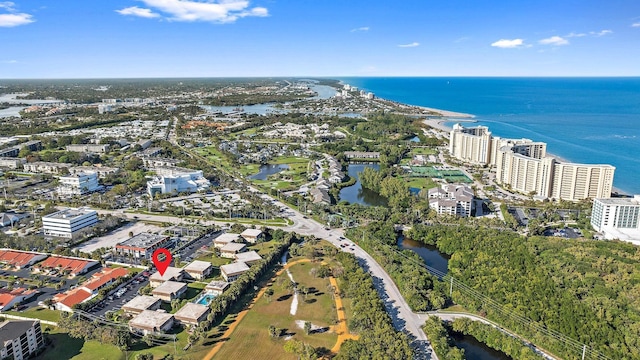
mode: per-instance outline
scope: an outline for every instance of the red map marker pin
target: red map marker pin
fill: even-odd
[[[172,256],[170,252],[165,248],[159,248],[154,251],[152,256],[152,260],[154,264],[161,276],[165,273],[166,270],[169,266],[172,260]],[[161,261],[161,255],[164,255],[164,259]]]

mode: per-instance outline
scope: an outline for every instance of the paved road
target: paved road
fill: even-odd
[[[324,226],[316,221],[307,217],[283,203],[263,194],[263,198],[271,201],[280,208],[286,207],[291,219],[295,224],[281,228],[286,231],[295,232],[302,235],[311,235],[328,240],[340,250],[353,253],[364,267],[372,274],[377,289],[393,322],[395,328],[400,331],[404,331],[414,339],[414,347],[418,350],[418,359],[437,359],[421,327],[425,322],[419,315],[412,312],[409,306],[401,295],[399,290],[388,274],[368,253],[348,239],[340,240],[344,235],[342,229],[335,229],[325,230]],[[105,210],[96,210],[101,214],[112,214],[124,216],[133,219],[165,222],[174,224],[187,223],[186,219],[171,216],[124,213],[119,211]],[[227,225],[229,221],[209,221],[200,221],[207,225]],[[251,188],[252,191],[258,192],[256,188]],[[345,247],[341,247],[342,244],[349,244]]]

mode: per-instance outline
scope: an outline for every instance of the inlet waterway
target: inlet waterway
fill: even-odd
[[[434,245],[429,245],[413,240],[405,238],[403,234],[399,233],[397,239],[397,244],[400,249],[408,249],[417,253],[423,260],[425,264],[443,273],[448,273],[448,262],[451,256],[441,253]],[[455,333],[451,335],[455,346],[465,350],[465,358],[469,360],[512,360],[509,356],[488,346],[471,336],[459,333]]]
[[[347,172],[350,177],[355,177],[357,181],[354,185],[340,189],[339,197],[340,201],[347,201],[352,204],[356,203],[367,206],[386,206],[387,202],[386,198],[371,190],[362,187],[358,173],[362,172],[365,168],[369,167],[379,171],[379,164],[357,164],[353,163],[348,165]]]
[[[406,239],[402,233],[400,233],[397,238],[397,244],[400,249],[408,249],[414,251],[422,258],[425,264],[445,274],[448,272],[448,266],[449,256],[440,252],[435,246],[421,243],[410,239]]]

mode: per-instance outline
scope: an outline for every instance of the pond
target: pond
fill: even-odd
[[[454,332],[451,336],[456,347],[464,349],[465,353],[465,359],[470,360],[512,360],[512,358],[506,354],[502,352],[489,347],[485,344],[479,341],[472,336]]]
[[[289,169],[289,166],[285,164],[265,164],[260,166],[258,173],[253,175],[249,176],[249,179],[262,180],[267,180],[268,176],[271,175],[276,174],[284,170]]]
[[[379,171],[379,164],[349,164],[347,170],[349,177],[355,177],[357,181],[354,185],[347,187],[341,189],[339,195],[339,201],[347,201],[352,204],[356,203],[367,206],[387,206],[387,199],[375,192],[362,187],[359,178],[358,173],[369,167]]]
[[[450,257],[446,254],[441,253],[435,246],[421,243],[410,239],[406,239],[402,233],[399,233],[397,240],[397,244],[400,249],[408,249],[415,252],[424,260],[425,264],[445,274],[448,272],[448,262]]]

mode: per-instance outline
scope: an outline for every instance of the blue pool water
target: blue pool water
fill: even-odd
[[[199,304],[207,306],[211,303],[216,296],[212,294],[204,294],[195,302],[198,304]]]

